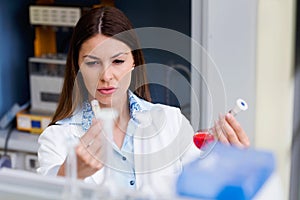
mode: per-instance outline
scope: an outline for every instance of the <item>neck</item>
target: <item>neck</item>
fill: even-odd
[[[120,129],[124,131],[126,131],[127,125],[130,118],[128,98],[126,95],[126,98],[122,100],[119,101],[118,105],[112,107],[118,112],[118,117],[115,121],[115,126],[116,126]]]
[[[115,127],[116,127],[123,131],[126,131],[127,125],[130,118],[129,107],[128,97],[127,94],[125,95],[123,95],[121,99],[120,97],[117,102],[115,102],[111,105],[102,105],[100,102],[100,108],[113,108],[116,112],[117,110],[118,116],[115,120]]]
[[[121,148],[123,143],[129,121],[130,119],[129,107],[128,98],[126,94],[125,98],[119,100],[118,104],[112,107],[118,112],[118,117],[119,118],[115,119],[113,135],[114,139],[115,142],[118,147]]]

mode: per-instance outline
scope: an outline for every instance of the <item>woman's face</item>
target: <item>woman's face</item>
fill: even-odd
[[[121,101],[127,100],[127,91],[129,87],[131,79],[131,72],[134,66],[134,60],[130,48],[124,43],[118,40],[99,34],[98,34],[83,43],[79,52],[79,56],[78,61],[85,85],[89,93],[91,98],[96,98],[100,103],[102,107],[111,107],[114,105],[119,105]]]

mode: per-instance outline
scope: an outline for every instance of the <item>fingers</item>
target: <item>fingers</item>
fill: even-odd
[[[102,130],[101,122],[99,120],[93,119],[92,124],[89,130],[81,137],[80,142],[80,146],[79,150],[82,150],[79,152],[84,152],[89,154],[89,156],[91,156],[98,160],[101,160],[100,153],[103,146],[103,142],[105,142],[101,132]]]
[[[220,115],[219,118],[219,122],[224,135],[225,135],[227,139],[230,143],[231,144],[235,145],[236,146],[241,147],[243,146],[239,140],[239,139],[234,129],[229,125],[225,119],[225,117]]]
[[[96,160],[100,161],[100,157],[98,157],[96,153],[92,152],[89,149],[82,145],[78,145],[76,148],[76,153],[79,159],[83,161],[85,164],[89,165],[89,164],[92,160]],[[97,152],[101,151],[101,147],[99,147],[96,152]]]
[[[219,124],[219,122],[215,121],[214,123],[213,132],[215,136],[219,139],[219,141],[225,144],[230,144],[230,143],[226,137],[225,136]]]
[[[82,145],[78,145],[76,148],[77,162],[78,178],[84,178],[90,176],[99,170],[103,167],[103,164],[99,158],[93,154],[91,154],[87,148]]]
[[[248,147],[250,146],[250,142],[248,137],[246,133],[238,122],[234,117],[234,116],[228,113],[227,113],[225,117],[226,121],[227,121],[229,126],[233,129],[236,134],[236,136],[240,142],[244,147]]]
[[[80,138],[80,142],[86,147],[91,147],[89,146],[93,145],[93,141],[96,141],[96,137],[100,135],[102,128],[101,122],[99,120],[93,119],[92,122],[91,126],[87,132]]]
[[[228,113],[226,116],[219,115],[219,121],[215,122],[215,126],[214,127],[217,134],[217,136],[221,142],[227,144],[229,143],[241,148],[250,146],[250,143],[248,137],[245,132],[237,121],[232,115]]]
[[[92,124],[88,131],[80,138],[80,142],[76,147],[77,162],[78,172],[78,177],[80,178],[84,178],[91,175],[103,167],[103,161],[102,163],[103,157],[103,153],[101,154],[103,147],[101,136],[102,126],[100,121],[93,118],[92,123]]]

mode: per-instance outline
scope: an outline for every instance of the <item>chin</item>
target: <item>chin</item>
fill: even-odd
[[[97,98],[97,100],[101,103],[99,104],[103,107],[112,107],[119,106],[121,102],[120,98],[113,99],[111,98],[104,98],[106,99],[101,98]]]
[[[98,99],[99,102],[102,107],[112,107],[112,103],[113,105],[111,98],[110,100],[104,99],[106,100],[100,99]]]
[[[102,96],[104,95],[97,95],[96,97],[98,101],[99,101],[102,106],[107,107],[112,107],[116,106],[118,107],[123,100],[126,99],[127,99],[127,94],[126,92],[122,94],[118,93],[116,93],[112,95]],[[124,95],[125,93],[125,97]]]

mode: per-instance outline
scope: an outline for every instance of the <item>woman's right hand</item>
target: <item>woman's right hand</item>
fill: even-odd
[[[82,136],[79,143],[75,148],[77,159],[77,177],[81,179],[83,179],[87,177],[92,175],[103,167],[103,163],[100,160],[102,154],[103,156],[103,151],[101,155],[101,151],[102,146],[101,140],[101,136],[100,131],[101,133],[102,127],[101,123],[99,120],[93,119],[92,124],[88,131]],[[60,168],[58,172],[59,177],[60,176],[64,176],[65,175],[65,171],[66,159],[65,161]]]

